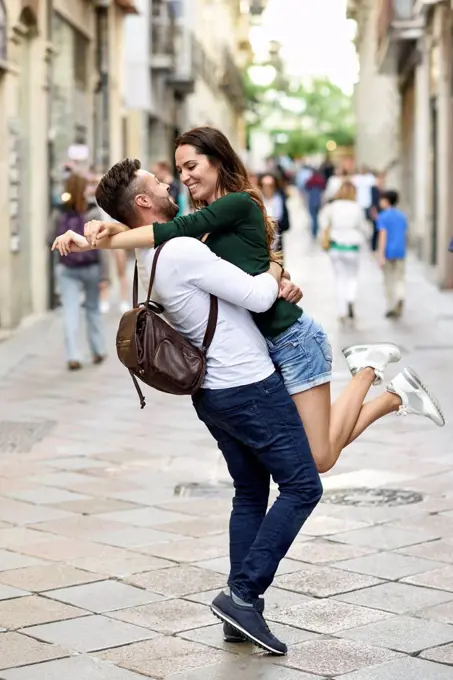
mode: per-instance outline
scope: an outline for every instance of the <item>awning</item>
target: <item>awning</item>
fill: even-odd
[[[139,13],[135,5],[135,4],[134,0],[116,0],[116,3],[125,13],[130,14],[137,14]]]

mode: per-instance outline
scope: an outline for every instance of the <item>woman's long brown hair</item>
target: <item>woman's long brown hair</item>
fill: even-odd
[[[218,171],[217,191],[222,195],[235,192],[247,192],[260,210],[264,222],[267,246],[270,255],[274,255],[271,249],[275,236],[275,222],[267,215],[261,195],[253,186],[250,181],[245,166],[225,135],[217,129],[209,127],[198,127],[187,132],[178,137],[176,141],[176,148],[185,145],[193,146],[199,154],[206,155]],[[196,208],[206,207],[205,201],[192,201],[192,205]]]
[[[85,196],[88,182],[86,178],[80,175],[73,173],[68,178],[65,185],[65,193],[70,196],[65,204],[80,214],[86,213],[88,209],[88,204]]]

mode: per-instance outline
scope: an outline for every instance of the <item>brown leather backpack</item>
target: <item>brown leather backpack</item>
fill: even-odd
[[[160,316],[164,309],[161,305],[151,300],[152,291],[158,258],[165,243],[156,249],[153,261],[146,303],[138,304],[138,274],[136,261],[133,288],[133,309],[125,313],[120,320],[116,340],[117,353],[120,361],[129,371],[139,396],[141,408],[145,406],[146,402],[137,380],[137,377],[146,384],[160,391],[177,395],[192,395],[202,386],[206,370],[206,353],[212,341],[217,323],[218,307],[217,297],[210,295],[210,311],[206,331],[201,349],[194,346]]]

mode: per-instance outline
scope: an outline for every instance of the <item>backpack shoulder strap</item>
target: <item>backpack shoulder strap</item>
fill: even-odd
[[[165,243],[162,243],[155,251],[152,265],[147,297],[146,304],[148,308],[151,297],[155,276],[158,259],[163,247],[164,247]]]
[[[208,320],[205,335],[203,340],[202,349],[203,352],[206,353],[210,346],[212,342],[216,328],[217,324],[218,314],[218,298],[211,294],[210,297],[210,308]]]

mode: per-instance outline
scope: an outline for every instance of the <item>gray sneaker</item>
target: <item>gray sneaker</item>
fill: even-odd
[[[438,401],[428,390],[414,370],[410,368],[405,368],[401,373],[397,374],[387,387],[388,391],[400,397],[402,402],[397,415],[406,415],[410,414],[422,416],[429,418],[437,425],[441,427],[445,425],[445,419],[442,410]]]
[[[382,383],[384,376],[384,372],[388,364],[400,361],[402,357],[401,349],[396,344],[384,342],[386,343],[380,343],[353,345],[343,349],[343,353],[347,362],[349,368],[353,376],[365,368],[373,368],[375,373],[376,378],[372,385],[378,385]]]

